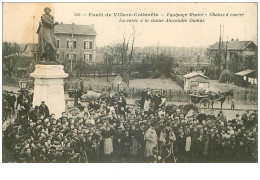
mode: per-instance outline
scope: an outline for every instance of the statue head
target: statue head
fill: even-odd
[[[50,14],[51,10],[49,7],[46,7],[45,9],[44,7],[44,11],[46,14]]]

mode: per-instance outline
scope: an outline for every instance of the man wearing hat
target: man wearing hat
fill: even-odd
[[[12,109],[13,111],[15,108],[16,97],[13,92],[14,91],[11,91],[10,95],[10,99],[9,103],[10,101],[10,106]]]
[[[162,100],[161,99],[160,91],[156,91],[156,93],[154,97],[153,96],[154,108],[154,112],[158,112],[157,111],[159,107],[159,105],[160,105]]]
[[[49,117],[49,110],[46,104],[45,105],[45,101],[42,101],[40,106],[39,107],[39,114],[43,115],[45,120],[46,117]]]
[[[118,109],[120,110],[122,106],[125,110],[126,108],[126,101],[122,93],[120,93],[120,96],[117,102],[118,102]]]
[[[141,99],[140,104],[142,110],[144,107],[145,100],[147,93],[146,89],[144,88],[141,93]]]
[[[114,92],[112,90],[106,100],[106,104],[109,106],[114,106],[116,100],[114,96]]]
[[[28,115],[26,109],[25,110],[24,106],[21,106],[20,110],[18,112],[17,121],[18,119],[18,124],[21,124],[24,132],[27,132],[28,126]]]

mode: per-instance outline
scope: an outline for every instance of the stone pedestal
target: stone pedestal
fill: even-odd
[[[68,75],[68,74],[64,72],[63,67],[64,69],[63,65],[45,65],[37,64],[35,67],[35,71],[29,75],[34,78],[35,78],[34,85],[33,107],[34,106],[39,106],[43,100],[48,107],[50,112],[50,114],[55,114],[55,117],[58,118],[62,115],[60,114],[65,111],[65,103],[64,88],[64,84],[63,79],[69,76]]]

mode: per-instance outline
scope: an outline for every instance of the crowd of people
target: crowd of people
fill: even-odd
[[[29,110],[30,112],[30,108],[32,105],[33,93],[30,93],[28,89],[22,89],[24,90],[19,90],[18,93],[14,93],[13,91],[3,91],[2,95],[3,99],[3,113],[2,120],[3,122],[11,118],[15,115],[15,110],[21,109],[21,107],[25,108],[28,114]]]
[[[225,115],[221,110],[216,117],[213,113],[196,112],[191,107],[188,111],[183,105],[175,109],[167,109],[165,102],[165,97],[158,92],[154,96],[149,89],[142,91],[141,102],[139,105],[128,105],[123,94],[116,95],[113,91],[109,92],[109,96],[104,99],[92,100],[87,103],[83,110],[75,114],[67,112],[63,112],[61,116],[57,117],[49,112],[48,105],[43,101],[41,105],[35,107],[26,112],[21,109],[27,109],[22,106],[14,123],[10,125],[3,130],[3,145],[4,151],[3,158],[8,162],[39,162],[43,163],[52,162],[67,162],[74,163],[78,162],[82,163],[87,162],[93,163],[102,162],[200,162],[257,162],[257,140],[258,136],[257,127],[257,112],[245,112],[241,117],[237,114],[233,119],[226,119]]]
[[[3,105],[2,103],[3,109],[2,120],[3,122],[8,119],[6,118],[11,118],[11,116],[13,113],[15,109],[16,96],[15,95],[13,92],[14,91],[7,92],[9,91],[3,91],[3,95],[2,93],[3,99]]]

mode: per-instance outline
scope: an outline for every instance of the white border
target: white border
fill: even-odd
[[[148,180],[153,179],[162,180],[179,179],[177,180],[188,179],[192,180],[194,179],[233,180],[255,180],[260,179],[259,175],[260,171],[259,164],[207,164],[208,163],[202,164],[7,164],[0,163],[0,178],[4,180],[7,179],[27,179],[25,180],[33,179],[42,180],[51,179],[63,180],[68,179],[72,180],[91,179],[101,179],[105,180],[110,179],[139,179]],[[54,1],[46,1],[26,1],[29,2],[52,2]],[[102,1],[96,0],[96,2],[117,2],[115,1]],[[17,2],[17,0],[8,0],[7,2]],[[135,0],[126,1],[129,2],[139,2]],[[2,146],[2,138],[0,138],[0,146]],[[87,2],[84,0],[78,0],[78,2]],[[228,2],[223,0],[222,0],[216,2]],[[55,2],[65,2],[63,1],[57,0]],[[0,102],[0,108],[2,108],[2,104]],[[184,0],[184,2],[193,2]],[[157,1],[148,1],[152,3]],[[159,1],[162,2],[170,2],[168,1]],[[195,1],[198,2],[206,2],[204,1]],[[230,2],[238,2],[236,1],[227,1]],[[247,1],[238,1],[241,2],[249,2]],[[145,0],[141,2],[149,2]],[[2,25],[2,17],[1,19],[1,27]],[[2,160],[2,152],[0,157]],[[1,65],[1,72],[2,70],[2,63]],[[0,76],[2,79],[2,72]],[[1,7],[1,13],[2,11],[2,5]],[[2,127],[2,122],[0,126]],[[258,22],[259,24],[259,17]]]

